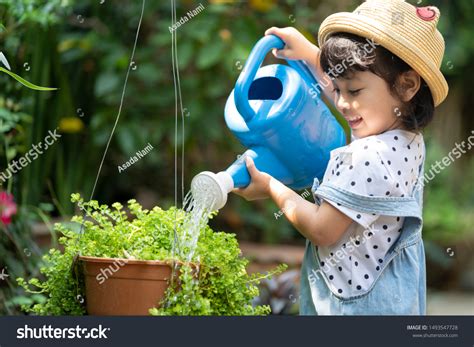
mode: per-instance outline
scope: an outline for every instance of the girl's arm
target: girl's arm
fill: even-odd
[[[289,188],[271,176],[258,170],[255,166],[251,158],[246,158],[247,168],[251,177],[251,182],[249,186],[244,189],[236,189],[232,192],[244,197],[248,200],[253,200],[271,197],[284,214],[287,219],[298,231],[315,245],[326,246],[336,243],[351,224],[351,219],[328,203],[324,202],[319,206],[306,200]]]
[[[320,62],[320,49],[315,45],[311,44],[313,47],[307,57],[304,59],[307,64],[314,75],[315,75],[321,90],[329,101],[335,106],[335,93],[333,84],[331,78],[325,73],[321,67]]]
[[[334,105],[335,99],[335,93],[331,79],[322,69],[320,65],[320,50],[317,46],[313,44],[302,34],[296,29],[292,27],[281,28],[273,27],[264,32],[266,36],[272,34],[277,36],[285,42],[285,47],[280,50],[273,50],[274,56],[281,59],[300,60],[304,60],[312,71],[319,83],[320,89],[331,103]]]
[[[352,220],[328,203],[324,202],[319,206],[306,200],[274,178],[272,177],[269,183],[269,195],[283,212],[288,221],[304,236],[316,245],[323,246],[328,246],[336,243],[351,224]]]

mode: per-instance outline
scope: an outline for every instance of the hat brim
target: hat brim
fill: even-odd
[[[432,94],[434,105],[438,106],[447,96],[449,89],[447,82],[440,70],[439,66],[435,66],[430,58],[424,54],[421,50],[417,49],[414,42],[410,42],[399,35],[390,27],[367,17],[362,21],[360,16],[353,13],[345,12],[340,12],[327,17],[321,25],[318,35],[318,42],[321,47],[331,34],[338,32],[343,32],[350,33],[373,40],[399,57],[415,70],[426,82]],[[420,41],[419,44],[424,44]]]

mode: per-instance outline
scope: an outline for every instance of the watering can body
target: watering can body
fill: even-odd
[[[293,189],[302,189],[312,185],[314,178],[321,179],[327,167],[331,150],[345,145],[345,132],[321,99],[317,81],[304,63],[297,61],[288,61],[289,66],[277,64],[260,67],[267,53],[273,48],[282,49],[285,42],[273,35],[268,35],[258,41],[252,50],[232,92],[227,100],[225,108],[225,121],[230,130],[248,150],[225,170],[216,174],[209,171],[201,172],[192,179],[191,186],[193,196],[198,200],[204,201],[208,199],[212,210],[218,210],[226,204],[228,193],[234,189],[247,186],[251,179],[243,159],[247,156],[252,157],[258,169],[269,174]]]
[[[260,67],[266,54],[273,48],[280,49],[284,47],[284,42],[273,34],[261,39],[253,49],[225,106],[225,120],[228,127],[237,138],[248,150],[235,161],[226,171],[232,178],[234,187],[246,187],[250,182],[250,177],[243,159],[246,155],[252,157],[258,169],[269,174],[293,189],[302,189],[311,185],[315,177],[321,179],[327,167],[331,150],[345,145],[346,139],[343,129],[321,99],[317,82],[305,64],[297,61],[288,61],[290,66],[277,64]]]

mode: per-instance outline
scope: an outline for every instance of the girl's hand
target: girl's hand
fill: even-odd
[[[248,170],[251,177],[251,183],[247,187],[243,188],[237,188],[232,190],[232,192],[238,195],[244,197],[248,201],[256,200],[261,199],[265,199],[269,197],[269,190],[270,180],[273,178],[269,174],[259,171],[256,167],[251,157],[246,157],[246,165]]]
[[[305,60],[310,61],[314,60],[319,51],[319,48],[313,44],[302,34],[296,29],[292,27],[280,28],[272,27],[266,30],[265,35],[269,35],[272,34],[277,36],[285,42],[285,46],[282,50],[273,49],[272,51],[275,57],[280,58],[294,60]]]
[[[302,34],[296,29],[292,27],[281,28],[273,27],[266,30],[265,35],[273,34],[277,36],[285,42],[285,46],[282,50],[273,49],[272,51],[275,57],[284,59],[295,60],[304,60],[312,71],[318,81],[318,82],[323,81],[326,83],[320,83],[320,87],[327,98],[335,107],[335,93],[332,82],[332,78],[325,74],[320,65],[320,50],[317,46],[313,44]]]

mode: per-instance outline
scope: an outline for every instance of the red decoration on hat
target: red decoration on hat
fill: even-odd
[[[418,7],[416,10],[417,14],[419,18],[425,21],[431,21],[435,19],[436,15],[436,11],[430,7]]]

